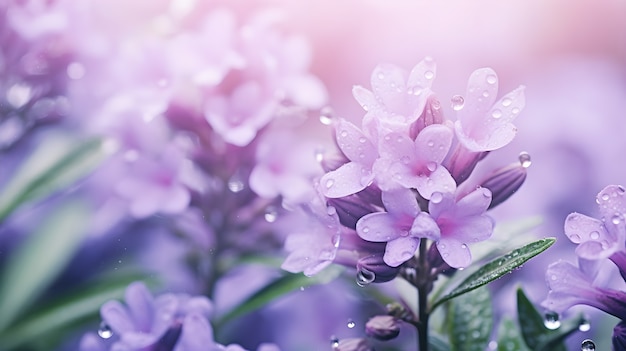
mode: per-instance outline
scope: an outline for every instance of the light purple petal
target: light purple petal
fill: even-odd
[[[453,239],[445,238],[441,238],[436,244],[439,251],[444,261],[449,265],[454,268],[464,268],[468,266],[471,262],[471,254],[468,246],[460,241]]]
[[[557,261],[549,266],[546,272],[546,282],[550,289],[547,299],[541,303],[542,306],[552,311],[559,313],[563,312],[574,305],[593,299],[594,293],[589,277],[585,276],[576,266],[564,261]]]
[[[366,89],[361,86],[354,86],[352,90],[353,96],[365,111],[375,111],[380,108],[379,104],[374,94],[370,91]]]
[[[426,127],[417,135],[415,142],[415,146],[420,155],[421,162],[432,162],[439,164],[444,160],[451,146],[454,133],[449,127],[439,124],[434,124]]]
[[[150,332],[152,325],[152,321],[154,317],[154,301],[152,295],[143,282],[134,282],[128,286],[125,292],[125,301],[131,314],[137,329],[144,332]]]
[[[413,222],[410,232],[411,236],[419,238],[425,238],[433,240],[439,240],[441,236],[440,228],[437,224],[428,213],[424,212],[420,212]]]
[[[475,216],[469,217],[462,221],[459,221],[454,228],[453,233],[448,233],[456,239],[465,242],[474,243],[485,240],[491,237],[493,231],[494,223],[493,219],[487,215],[483,215],[481,216]]]
[[[397,181],[405,186],[417,189],[421,196],[428,200],[432,198],[433,194],[437,192],[442,193],[450,193],[455,191],[456,187],[456,183],[446,168],[440,165],[436,165],[434,169],[430,174],[421,176],[415,176],[411,178],[403,178]]]
[[[573,243],[580,244],[575,251],[581,258],[590,259],[597,259],[606,258],[616,251],[618,247],[617,238],[607,231],[603,222],[599,220],[577,213],[572,213],[566,218],[564,226],[564,232]]]
[[[168,190],[166,194],[168,198],[162,203],[161,212],[169,214],[175,214],[180,213],[186,209],[189,205],[191,198],[188,190],[184,187],[177,184],[173,184]]]
[[[478,188],[473,191],[465,196],[457,202],[457,208],[460,215],[467,216],[481,215],[487,210],[490,204],[492,199],[492,195],[490,190],[486,188]]]
[[[597,196],[596,200],[599,206],[602,216],[605,221],[612,221],[616,215],[620,220],[624,220],[620,216],[626,215],[626,192],[623,187],[616,185],[609,185],[602,190]]]
[[[474,71],[469,78],[466,94],[464,98],[465,102],[464,107],[458,113],[458,120],[469,129],[465,129],[468,134],[472,135],[474,129],[482,127],[479,124],[496,100],[498,89],[498,79],[494,70],[490,68],[482,68]]]
[[[196,314],[190,314],[185,317],[182,328],[182,332],[174,350],[177,351],[196,351],[217,350],[216,345],[213,339],[213,332],[212,328],[208,322],[203,316]]]
[[[417,216],[420,211],[418,203],[415,194],[410,189],[402,188],[394,190],[382,192],[382,200],[387,212],[397,215],[411,217]]]
[[[371,168],[378,155],[376,148],[360,129],[353,124],[343,119],[338,122],[336,129],[336,139],[339,147],[348,159]]]
[[[400,236],[405,231],[407,235],[410,228],[410,222],[404,231],[398,228],[400,226],[396,217],[388,213],[379,212],[369,214],[361,218],[357,223],[356,229],[359,236],[365,240],[376,242],[386,242],[394,239]]]
[[[374,176],[371,170],[355,162],[350,162],[333,171],[329,172],[322,176],[320,182],[323,194],[330,198],[337,198],[342,197],[356,193],[362,190],[372,182],[374,178]]]
[[[134,323],[125,306],[124,306],[118,301],[108,301],[101,307],[100,312],[101,316],[108,326],[109,325],[115,334],[122,335],[125,333],[132,332],[136,330]]]
[[[401,68],[391,64],[382,64],[375,67],[371,77],[371,83],[374,94],[381,99],[383,103],[388,110],[396,112],[404,110],[406,95],[406,89],[407,73]]]
[[[396,267],[400,265],[410,259],[415,253],[419,245],[419,239],[409,236],[405,236],[403,237],[399,237],[388,242],[387,243],[383,259],[386,264],[392,267]]]
[[[434,80],[436,76],[436,65],[435,61],[431,57],[427,57],[414,66],[409,75],[407,83],[407,87],[414,90],[414,94],[419,90],[430,89]],[[422,91],[421,95],[428,95],[423,93]]]
[[[284,82],[284,87],[287,97],[293,101],[297,105],[305,107],[309,109],[318,109],[324,106],[328,99],[328,95],[322,82],[317,77],[310,75],[299,75],[290,77]]]

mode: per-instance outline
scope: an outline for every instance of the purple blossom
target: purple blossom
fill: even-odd
[[[546,272],[546,281],[550,290],[547,297],[540,305],[552,311],[559,313],[563,312],[573,306],[581,304],[592,306],[623,320],[626,319],[626,293],[620,291],[598,287],[595,281],[597,277],[589,271],[589,264],[583,260],[579,260],[581,267],[577,267],[567,262],[562,261],[558,261],[550,265]]]
[[[572,242],[578,245],[576,249],[576,254],[580,257],[586,259],[601,259],[609,257],[616,252],[625,250],[626,234],[626,225],[624,221],[624,215],[626,212],[626,192],[623,187],[615,185],[610,185],[605,188],[597,195],[596,200],[600,210],[601,218],[600,220],[577,213],[570,214],[566,219],[564,227],[565,233]]]
[[[414,194],[410,189],[400,189],[383,193],[382,198],[387,212],[378,212],[369,214],[361,218],[357,223],[357,232],[360,237],[366,240],[376,242],[387,242],[383,261],[390,266],[396,267],[413,257],[418,247],[421,237],[436,240],[440,239],[440,230],[434,220],[425,212],[421,212]]]
[[[494,222],[485,212],[491,203],[492,196],[490,191],[485,188],[478,188],[458,200],[450,193],[434,193],[429,203],[429,214],[435,221],[440,230],[440,237],[436,243],[438,250],[441,254],[444,261],[452,267],[457,268],[467,267],[471,262],[471,255],[468,245],[488,239],[492,234]]]

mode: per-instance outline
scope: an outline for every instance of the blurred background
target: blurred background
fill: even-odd
[[[490,155],[481,166],[485,170],[517,161],[518,154],[526,150],[533,159],[525,185],[510,200],[490,213],[499,222],[540,217],[543,222],[528,233],[529,239],[554,235],[559,241],[549,251],[497,285],[496,304],[509,313],[515,288],[521,283],[535,304],[542,300],[547,291],[543,278],[546,265],[560,258],[575,262],[574,247],[563,234],[563,221],[570,212],[598,215],[594,196],[607,184],[626,184],[626,1],[608,0],[600,3],[560,0],[467,1],[341,0],[260,1],[144,0],[130,2],[119,0],[6,0],[0,3],[0,181],[6,199],[27,180],[48,162],[62,161],[67,149],[63,139],[115,135],[122,144],[118,159],[89,154],[72,155],[78,175],[96,172],[86,181],[74,186],[76,174],[47,175],[42,179],[60,179],[49,188],[37,189],[12,205],[0,202],[4,221],[0,230],[0,268],[5,267],[5,275],[27,273],[6,268],[16,263],[11,257],[37,228],[38,221],[70,198],[88,202],[76,205],[85,211],[80,233],[59,240],[77,241],[65,261],[56,262],[57,271],[41,274],[50,284],[32,284],[40,290],[18,314],[70,296],[75,287],[102,273],[128,270],[107,296],[117,296],[124,285],[138,277],[159,280],[158,289],[198,293],[205,290],[207,282],[198,282],[181,262],[192,259],[197,270],[206,268],[198,257],[188,257],[190,243],[170,233],[197,227],[195,213],[174,221],[167,215],[181,212],[176,208],[151,208],[132,194],[119,197],[111,184],[135,172],[124,163],[145,151],[169,169],[183,169],[169,155],[194,149],[187,136],[169,135],[161,116],[188,131],[195,121],[193,112],[211,92],[208,88],[191,89],[188,77],[204,66],[192,57],[200,55],[215,63],[213,49],[223,55],[230,32],[200,25],[207,16],[226,28],[241,28],[263,10],[275,10],[267,21],[285,37],[294,35],[308,43],[294,64],[323,86],[300,100],[309,102],[312,111],[297,129],[313,148],[333,148],[332,129],[318,119],[320,109],[330,107],[335,115],[358,124],[365,113],[352,96],[353,85],[370,86],[370,74],[378,63],[392,63],[409,70],[427,55],[438,63],[434,88],[447,116],[454,119],[450,98],[465,91],[468,77],[476,68],[491,67],[498,73],[501,96],[520,85],[526,85],[526,107],[515,123],[519,130],[515,141]],[[324,349],[331,338],[358,335],[370,311],[381,307],[351,280],[304,288],[222,330],[223,337],[253,350],[262,341],[275,341],[286,350]],[[228,274],[212,289],[215,304],[224,311],[242,299],[228,287],[243,285],[251,292],[278,275],[275,270],[256,268]],[[207,174],[221,174],[209,165],[214,162],[230,181],[240,168],[216,161],[235,153],[248,167],[256,152],[211,143],[215,159],[200,159]],[[80,317],[54,338],[47,335],[43,344],[54,340],[59,349],[74,349],[81,333],[98,327],[94,318]],[[613,321],[601,322],[588,333],[573,336],[573,345],[593,335],[599,349],[606,349]],[[194,178],[193,172],[180,177],[180,184],[192,189],[190,203],[201,209],[204,198],[196,196],[196,184],[209,184],[214,178]],[[184,196],[173,187],[145,201],[155,203],[180,196],[181,209],[186,206]],[[215,233],[194,233],[192,242],[210,250]],[[159,123],[136,127],[129,120],[136,114]],[[167,38],[189,33],[189,38],[164,47]],[[214,14],[225,8],[235,21]],[[149,83],[159,91],[146,93],[141,88]],[[279,235],[273,247],[275,253],[284,237]],[[215,72],[204,72],[203,79],[214,79]],[[163,188],[138,189],[153,194]],[[92,144],[80,144],[87,153]],[[237,66],[236,59],[222,66]],[[42,348],[32,344],[23,350]],[[259,321],[269,322],[259,329]],[[236,333],[254,329],[256,333]]]

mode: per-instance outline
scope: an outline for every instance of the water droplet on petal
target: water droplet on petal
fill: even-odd
[[[601,200],[608,201],[610,197],[608,194],[603,194],[601,198],[603,199]]]
[[[319,119],[322,124],[326,125],[330,125],[333,123],[334,117],[334,113],[331,107],[325,107],[321,109]]]
[[[375,280],[375,273],[365,268],[361,267],[357,272],[356,282],[358,286],[363,287],[370,284],[371,283]]]
[[[344,130],[340,132],[340,136],[345,138],[346,137],[348,136],[348,132],[345,130]]]
[[[367,226],[364,227],[360,230],[364,233],[368,233],[370,230],[371,229]]]
[[[616,225],[620,223],[621,221],[621,219],[619,215],[614,215],[611,220],[612,223]]]
[[[600,235],[598,231],[594,231],[590,233],[590,237],[592,240],[596,240],[600,238],[599,237]]]
[[[526,152],[521,152],[518,157],[520,163],[522,167],[527,168],[532,164],[530,155]]]
[[[487,81],[487,83],[491,84],[495,84],[497,81],[497,77],[495,75],[491,74],[489,75],[488,75],[486,79]]]
[[[330,339],[331,347],[336,348],[339,346],[339,340],[336,336],[332,335]]]
[[[227,185],[229,190],[234,193],[238,193],[244,190],[245,189],[245,185],[238,175],[234,175],[228,180],[228,184]]]
[[[385,79],[385,75],[382,73],[378,73],[378,76],[377,74],[378,79],[382,80]]]
[[[545,327],[551,330],[553,330],[557,329],[561,326],[561,322],[560,322],[558,313],[550,311],[551,312],[547,312],[544,316],[544,323]]]
[[[510,98],[506,98],[502,100],[502,105],[505,107],[507,107],[511,105],[512,104],[512,100]]]
[[[581,344],[581,351],[594,351],[596,350],[596,346],[594,342],[590,339],[585,339]]]
[[[514,114],[518,114],[520,111],[520,109],[516,107],[514,108],[510,111]]]
[[[327,180],[325,184],[326,188],[328,189],[332,187],[334,185],[335,181],[335,180],[331,178]]]
[[[333,216],[337,213],[336,208],[332,206],[328,206],[326,209],[329,216]]]
[[[501,110],[497,109],[494,109],[492,112],[492,117],[496,119],[500,118],[502,115],[502,114]]]
[[[483,90],[482,96],[485,97],[489,97],[489,93],[486,89],[484,92]]]
[[[590,330],[591,329],[591,325],[589,321],[586,319],[582,319],[579,325],[578,329],[582,332],[586,332]]]
[[[461,110],[464,106],[464,98],[460,95],[455,95],[451,98],[451,102],[453,110],[457,111]]]
[[[347,327],[351,329],[355,327],[356,325],[356,323],[351,319],[349,319],[347,323]]]
[[[265,209],[264,218],[268,223],[272,223],[275,222],[278,216],[278,213],[276,207],[272,206],[269,206]]]
[[[429,70],[424,73],[424,77],[428,80],[430,80],[434,78],[434,72]]]
[[[112,337],[113,335],[113,333],[111,329],[107,323],[103,321],[100,324],[98,331],[98,335],[102,338],[104,339],[108,339]]]
[[[443,198],[443,197],[442,193],[438,192],[434,192],[431,196],[431,197],[430,201],[436,204],[441,202]],[[439,245],[441,249],[445,248],[445,245],[441,244]]]
[[[434,162],[428,162],[426,165],[427,168],[430,172],[434,172],[437,168],[437,164]]]

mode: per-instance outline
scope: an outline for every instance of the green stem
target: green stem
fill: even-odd
[[[418,346],[420,351],[428,351],[429,347],[428,340],[428,322],[429,318],[428,303],[428,296],[430,281],[429,273],[430,269],[427,258],[427,247],[428,241],[424,238],[420,239],[419,259],[419,277],[417,282],[418,298],[418,316],[419,324],[417,325],[418,333]]]

